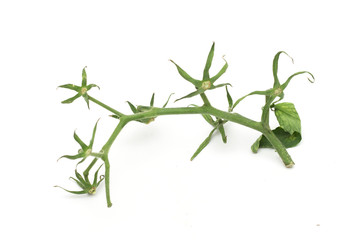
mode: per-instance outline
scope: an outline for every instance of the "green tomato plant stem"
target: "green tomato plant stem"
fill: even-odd
[[[103,154],[102,159],[104,161],[105,165],[105,186],[106,192],[107,206],[111,208],[112,204],[110,198],[110,163],[108,157],[109,152],[110,148],[123,128],[123,127],[130,121],[123,118],[122,118],[112,134],[108,140],[105,144],[102,149]]]
[[[112,108],[105,104],[90,96],[88,96],[88,99],[93,102],[104,108],[120,117],[124,115],[124,114]]]
[[[211,106],[211,105],[205,93],[204,93],[200,94],[200,95],[204,103],[204,105]]]
[[[88,175],[89,177],[89,173],[92,168],[96,163],[98,160],[98,158],[94,158],[93,160],[83,173],[83,174],[86,180],[87,179],[89,182]]]
[[[264,127],[266,128],[266,127],[270,128],[269,123],[269,119],[270,113],[269,115],[271,102],[273,102],[275,98],[276,97],[272,97],[266,96],[265,99],[265,106],[263,108],[262,112],[261,121]]]
[[[279,155],[286,167],[292,167],[294,163],[291,158],[286,149],[281,142],[271,130],[267,122],[258,122],[245,117],[237,113],[226,112],[211,106],[207,100],[208,104],[198,107],[163,108],[152,107],[150,110],[130,115],[121,114],[118,125],[117,126],[112,134],[101,150],[102,154],[101,158],[105,164],[105,183],[107,203],[108,207],[112,206],[110,198],[110,165],[108,155],[111,147],[115,140],[127,123],[138,120],[153,118],[164,115],[174,115],[197,114],[206,114],[245,126],[260,132],[267,138]],[[93,97],[89,97],[89,99],[113,113],[119,114],[119,112],[109,107],[98,100],[94,99]],[[268,117],[269,108],[263,110],[263,119]]]
[[[270,128],[264,128],[262,132],[264,135],[272,145],[280,157],[287,168],[292,168],[295,163],[293,162],[291,157],[284,146],[278,138]]]
[[[261,148],[274,148],[282,160],[286,167],[291,168],[294,164],[286,149],[297,145],[301,140],[301,125],[299,116],[295,108],[294,104],[287,102],[277,103],[284,98],[284,90],[295,76],[307,74],[310,82],[315,80],[314,76],[308,71],[302,71],[292,74],[285,82],[281,84],[277,75],[278,71],[278,61],[281,54],[286,55],[292,59],[286,52],[281,51],[276,54],[273,61],[273,71],[274,81],[273,88],[262,91],[254,91],[234,101],[233,100],[228,90],[229,83],[215,84],[215,81],[226,72],[228,65],[227,61],[223,58],[225,62],[223,66],[217,74],[210,77],[209,70],[212,64],[214,53],[214,43],[213,43],[206,62],[202,79],[202,81],[192,77],[172,60],[170,60],[175,66],[180,76],[193,85],[194,85],[196,90],[176,100],[177,101],[185,98],[189,98],[200,95],[203,105],[199,106],[193,104],[187,107],[166,108],[172,94],[168,98],[162,108],[154,107],[154,99],[155,93],[153,93],[149,105],[142,106],[140,105],[135,106],[131,102],[127,102],[133,114],[124,114],[88,95],[88,91],[93,88],[98,86],[94,84],[88,84],[85,68],[83,68],[81,86],[70,84],[66,84],[58,87],[68,89],[76,92],[76,95],[61,102],[68,104],[79,98],[83,98],[89,108],[90,101],[102,107],[112,113],[110,116],[118,120],[118,124],[112,134],[99,152],[93,152],[93,145],[97,128],[97,121],[94,127],[91,140],[88,145],[83,142],[78,135],[74,131],[74,138],[81,148],[76,155],[64,155],[59,158],[67,158],[71,160],[81,159],[76,166],[83,162],[90,156],[94,158],[90,164],[83,173],[83,177],[75,168],[75,177],[69,177],[78,184],[82,191],[71,191],[63,188],[64,190],[74,194],[94,194],[100,183],[105,180],[106,199],[108,207],[112,206],[110,195],[110,171],[109,152],[111,147],[122,130],[129,122],[136,121],[145,124],[152,122],[155,118],[165,115],[201,115],[213,128],[210,133],[197,149],[191,158],[192,161],[209,143],[215,131],[219,131],[223,142],[227,143],[227,137],[225,133],[224,124],[230,122],[245,126],[255,130],[262,134],[255,142],[250,149],[255,153]],[[248,118],[233,111],[236,106],[244,99],[251,95],[261,95],[265,97],[265,104],[262,109],[261,120],[255,121]],[[229,104],[227,111],[220,110],[212,106],[205,93],[207,91],[221,87],[226,87],[226,96]],[[270,127],[269,121],[270,117],[270,109],[274,112],[280,126],[273,130]],[[94,174],[94,180],[90,183],[89,172],[100,159],[104,162]],[[105,176],[101,175],[98,180],[98,172],[103,165],[105,165]]]
[[[110,165],[108,157],[108,154],[104,154],[104,156],[102,158],[105,164],[105,183],[106,195],[107,205],[109,208],[113,205],[112,204],[110,197]]]

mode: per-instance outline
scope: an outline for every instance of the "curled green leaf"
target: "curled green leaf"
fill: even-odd
[[[294,147],[300,142],[302,138],[300,133],[299,132],[295,132],[292,134],[289,133],[280,127],[277,127],[273,132],[281,142],[283,144],[285,148],[289,148]],[[270,143],[264,135],[261,135],[255,142],[251,147],[251,150],[255,153],[257,153],[258,149],[261,148],[273,148],[272,144]]]

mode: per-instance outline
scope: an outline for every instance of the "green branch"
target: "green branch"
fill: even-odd
[[[253,129],[261,133],[261,135],[250,148],[256,154],[260,148],[271,148],[275,149],[285,166],[289,168],[295,165],[286,148],[295,147],[301,140],[301,125],[299,116],[293,103],[277,103],[284,98],[284,90],[295,76],[306,74],[313,79],[307,78],[313,83],[314,77],[310,72],[302,71],[292,74],[282,85],[277,75],[278,71],[278,62],[281,54],[288,54],[284,52],[278,52],[275,56],[273,62],[273,73],[274,81],[273,88],[262,91],[254,91],[240,98],[234,102],[227,88],[228,83],[214,84],[226,71],[228,67],[226,60],[223,66],[216,75],[211,77],[209,71],[213,61],[215,45],[214,42],[207,57],[202,79],[192,77],[173,61],[180,76],[190,83],[195,86],[196,90],[175,101],[190,98],[200,95],[203,102],[203,106],[192,105],[193,107],[166,108],[171,94],[162,108],[154,107],[154,102],[155,94],[153,93],[150,101],[150,105],[144,106],[140,105],[136,106],[129,102],[127,102],[133,114],[126,115],[112,108],[89,95],[88,91],[98,86],[94,84],[88,84],[85,68],[83,69],[81,86],[70,84],[60,85],[61,88],[69,89],[76,92],[76,95],[61,102],[68,104],[81,97],[84,99],[88,107],[90,101],[109,111],[115,115],[110,115],[120,121],[109,138],[100,151],[93,152],[93,145],[98,122],[96,123],[92,133],[92,137],[88,146],[74,131],[74,138],[81,148],[77,154],[73,155],[64,155],[60,158],[66,158],[72,160],[80,160],[77,165],[82,164],[90,156],[94,158],[83,173],[83,177],[76,169],[75,174],[76,178],[71,177],[78,185],[83,190],[77,191],[63,190],[75,194],[94,194],[100,183],[105,179],[105,184],[106,198],[108,207],[112,206],[110,195],[110,168],[109,153],[112,146],[122,130],[129,122],[136,121],[140,123],[147,124],[151,123],[155,118],[165,115],[201,115],[213,128],[193,154],[191,160],[195,158],[210,142],[214,132],[219,131],[222,137],[223,142],[227,143],[227,137],[225,133],[224,125],[231,122]],[[255,121],[237,113],[233,112],[234,108],[240,104],[244,99],[253,95],[262,95],[265,99],[265,103],[263,107],[260,121]],[[228,101],[228,108],[226,112],[212,106],[205,92],[216,89],[226,86],[226,97]],[[95,173],[93,182],[90,182],[89,175],[90,170],[97,164],[98,159],[103,160],[105,167],[105,175],[98,178],[98,173],[102,165],[98,167]],[[273,130],[269,127],[270,117],[270,112],[274,112],[280,126]]]
[[[104,108],[109,111],[115,114],[120,117],[123,116],[124,116],[124,114],[112,108],[105,104],[90,96],[88,96],[88,99],[93,102]]]

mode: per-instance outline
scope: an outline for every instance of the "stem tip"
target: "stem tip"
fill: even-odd
[[[296,164],[293,162],[290,163],[286,165],[287,168],[291,168]]]

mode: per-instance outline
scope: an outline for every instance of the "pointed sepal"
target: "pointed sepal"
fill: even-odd
[[[82,152],[76,155],[64,155],[59,158],[58,161],[62,158],[66,158],[72,160],[78,159],[82,157],[84,157],[85,153],[84,155],[84,152]]]
[[[61,103],[66,104],[72,103],[72,102],[81,96],[81,94],[80,93],[76,94],[76,95],[72,97],[62,101]]]
[[[213,42],[212,46],[208,55],[204,70],[203,75],[203,81],[208,80],[210,79],[209,72],[210,66],[211,68],[213,58],[214,56],[214,52],[215,42]]]
[[[223,55],[223,61],[224,59],[225,63],[221,70],[214,76],[211,79],[210,77],[210,81],[212,84],[223,75],[226,71],[228,67],[228,64]]]
[[[154,105],[154,101],[155,93],[153,93],[150,101],[150,107],[153,107]]]
[[[66,85],[61,85],[57,87],[59,88],[63,88],[73,90],[79,92],[80,90],[82,88],[73,84],[64,84]]]
[[[232,110],[244,99],[249,96],[254,95],[262,95],[269,96],[273,93],[273,89],[268,89],[270,90],[262,91],[254,91],[242,97],[237,100],[236,101],[233,105]]]
[[[88,91],[92,89],[94,87],[98,88],[100,91],[100,87],[98,85],[94,84],[90,84],[86,86],[86,88]]]
[[[193,78],[188,74],[179,66],[172,60],[170,60],[176,67],[179,73],[183,78],[191,83],[196,87],[201,87],[201,81],[199,80],[197,80]]]
[[[165,103],[162,108],[165,108],[167,105],[171,97],[174,93],[171,93],[168,98],[166,102]]]
[[[94,175],[93,184],[91,185],[95,186],[99,186],[97,185],[101,182],[101,178],[99,183],[97,182],[98,180],[98,173],[101,168],[103,165],[104,164],[100,165],[100,166],[97,170]]]
[[[93,129],[92,137],[89,144],[89,148],[92,149],[93,147],[95,136],[97,128],[98,123],[100,119],[98,119]]]
[[[292,58],[285,52],[283,51],[279,51],[281,52],[278,52],[275,56],[273,60],[273,71],[274,83],[273,88],[278,88],[280,86],[280,82],[278,78],[278,63],[280,55],[283,54],[287,55],[292,61],[293,62],[294,62]]]
[[[222,123],[221,126],[220,124],[218,128],[220,133],[221,134],[223,143],[227,143],[227,137],[225,131],[224,126]]]
[[[228,111],[231,112],[233,107],[233,100],[228,90],[228,88],[226,85],[225,89],[226,87],[226,91],[228,103]]]
[[[195,91],[185,96],[175,100],[175,102],[176,102],[183,99],[187,98],[191,98],[192,97],[200,94],[205,92],[205,90],[201,88],[200,88]]]
[[[213,134],[216,129],[215,127],[210,133],[207,138],[203,141],[193,155],[192,154],[191,161],[210,143],[212,134]]]
[[[229,83],[223,83],[225,84],[214,85],[210,88],[211,90],[214,89],[226,86],[233,86]]]
[[[85,194],[88,193],[84,190],[80,191],[74,191],[68,190],[60,186],[56,186],[58,185],[54,186],[54,187],[58,187],[70,193],[75,194]]]
[[[281,85],[281,89],[284,90],[285,90],[285,89],[293,78],[296,76],[304,74],[307,74],[311,76],[311,78],[308,77],[307,79],[312,83],[314,83],[315,79],[315,77],[310,72],[306,71],[300,71],[302,72],[298,72],[292,75]]]
[[[87,78],[86,69],[85,71],[86,67],[87,66],[85,66],[82,71],[82,87],[86,87],[87,83]]]
[[[130,108],[133,113],[138,113],[139,111],[137,109],[131,102],[127,101],[128,104]]]
[[[84,152],[85,150],[86,152],[87,146],[81,139],[80,139],[76,133],[76,131],[74,131],[74,135],[73,136],[76,142],[79,143],[79,144]]]

